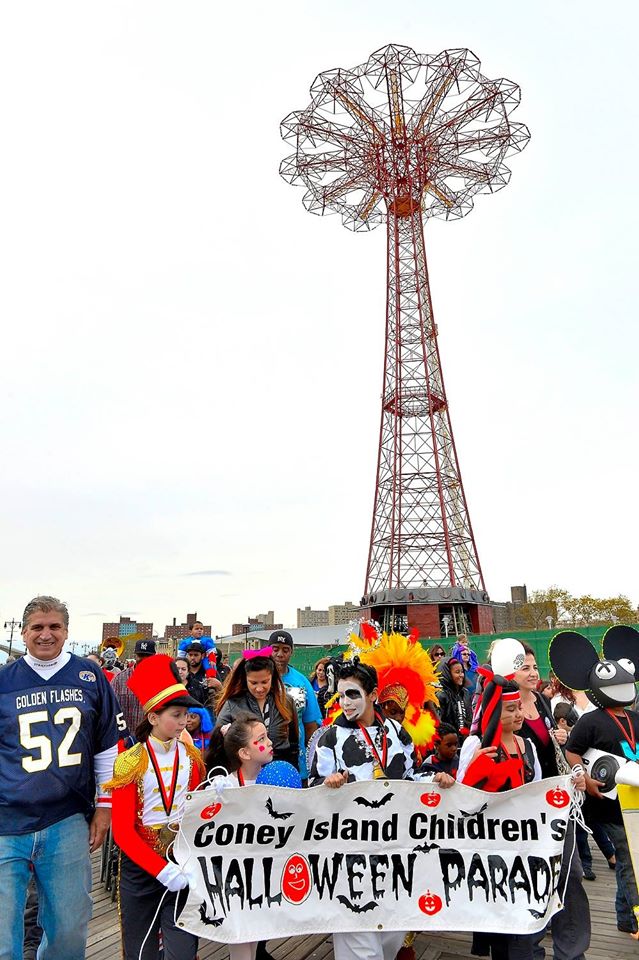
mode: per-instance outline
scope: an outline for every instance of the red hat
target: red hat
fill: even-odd
[[[173,669],[174,662],[171,657],[161,654],[157,654],[145,658],[139,662],[126,684],[141,703],[145,715],[153,710],[158,710],[168,705],[181,706],[202,706],[191,697],[183,683],[177,679]]]

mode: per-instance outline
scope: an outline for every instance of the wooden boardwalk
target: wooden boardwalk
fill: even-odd
[[[597,849],[593,846],[593,867],[598,878],[593,882],[583,882],[590,901],[592,920],[592,935],[591,946],[587,954],[588,960],[639,960],[639,944],[628,936],[617,931],[614,908],[615,886],[614,875]],[[118,915],[116,905],[99,880],[100,860],[96,856],[94,864],[94,914],[91,922],[86,960],[117,960],[121,957]],[[321,934],[269,941],[268,949],[276,960],[334,960],[331,938]],[[415,943],[416,960],[457,960],[471,957],[470,949],[471,937],[465,933],[449,933],[440,935],[419,934]],[[201,940],[198,960],[228,960],[228,947],[222,944]],[[548,960],[552,960],[552,942],[547,936],[544,943]]]

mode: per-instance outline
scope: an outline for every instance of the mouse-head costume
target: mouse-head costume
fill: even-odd
[[[635,699],[635,684],[639,678],[639,634],[634,628],[624,625],[617,625],[607,629],[602,641],[602,657],[598,654],[589,640],[581,634],[571,631],[559,632],[551,641],[549,648],[549,657],[551,668],[562,684],[573,690],[583,691],[591,702],[600,709],[608,709],[632,704]]]
[[[617,863],[617,894],[615,901],[618,929],[628,931],[638,940],[637,923],[639,916],[639,892],[633,868],[638,853],[634,827],[626,831],[637,807],[637,780],[639,753],[639,715],[629,707],[635,700],[635,683],[639,676],[639,633],[630,626],[617,625],[607,630],[602,639],[600,656],[587,638],[577,632],[565,631],[558,634],[550,642],[549,657],[551,667],[561,683],[570,688],[583,691],[597,709],[584,712],[571,731],[566,748],[568,753],[581,759],[586,770],[598,785],[599,797],[587,796],[585,803],[586,815],[601,825],[614,845]]]

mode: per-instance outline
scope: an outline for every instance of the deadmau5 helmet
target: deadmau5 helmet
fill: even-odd
[[[624,706],[633,703],[635,698],[635,683],[639,678],[639,633],[630,626],[617,625],[607,629],[602,641],[603,657],[599,656],[589,640],[581,634],[571,631],[560,632],[551,640],[549,648],[549,659],[552,670],[562,684],[571,689],[583,691],[591,702],[601,709]]]

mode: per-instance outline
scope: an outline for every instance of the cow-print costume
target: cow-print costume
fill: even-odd
[[[309,786],[320,785],[332,773],[347,771],[351,780],[363,781],[374,779],[375,762],[372,752],[356,722],[349,722],[342,713],[321,734],[314,755],[309,778]],[[414,774],[415,756],[413,744],[409,734],[394,720],[376,714],[374,724],[366,728],[381,758],[382,752],[382,722],[387,734],[387,758],[385,776],[393,780],[413,779]]]

